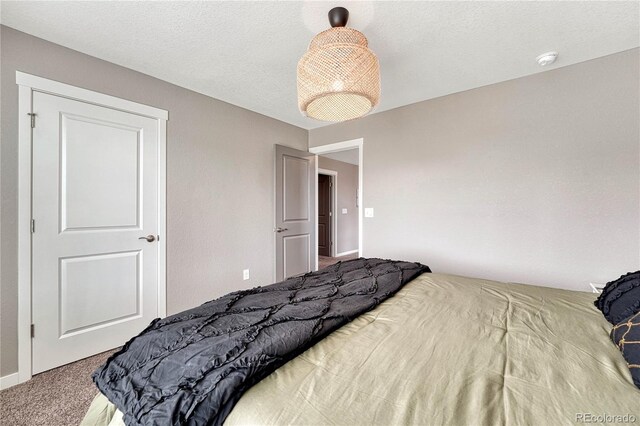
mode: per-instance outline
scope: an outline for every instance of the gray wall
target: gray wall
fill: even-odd
[[[640,265],[639,49],[596,60],[404,107],[354,121],[310,131],[309,146],[364,137],[365,206],[375,208],[375,217],[364,221],[364,255],[421,260],[435,270],[510,281],[535,283],[584,290],[589,281],[604,282]],[[169,110],[168,141],[168,313],[173,313],[236,289],[273,281],[273,245],[273,143],[306,149],[306,131],[39,39],[2,26],[1,50],[0,243],[0,376],[16,372],[17,252],[17,89],[14,71],[18,70]],[[241,281],[243,268],[251,268],[251,281]]]
[[[191,307],[231,291],[272,282],[274,274],[274,252],[265,248],[273,247],[273,182],[274,144],[287,145],[299,149],[307,149],[307,131],[83,54],[62,47],[3,26],[1,30],[1,181],[0,337],[0,376],[17,371],[17,336],[16,325],[17,303],[17,119],[18,91],[15,82],[15,70],[21,71],[168,110],[167,199],[168,203],[167,222],[167,301],[169,314]],[[251,270],[251,280],[242,282],[242,271],[245,267]]]
[[[375,208],[375,218],[364,218],[363,255],[425,262],[435,271],[584,290],[590,281],[605,282],[640,267],[640,171],[639,50],[635,49],[583,63],[407,106],[354,121],[310,130],[310,147],[364,137],[364,206]]]
[[[318,167],[324,169],[338,172],[338,181],[337,208],[333,209],[337,219],[338,231],[336,244],[338,254],[358,249],[358,209],[356,206],[356,194],[358,187],[358,166],[340,161],[324,157],[319,157],[318,163]],[[342,208],[347,208],[347,214],[342,214]]]

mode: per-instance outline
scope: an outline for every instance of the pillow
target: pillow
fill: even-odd
[[[597,308],[601,311],[609,322],[615,325],[640,311],[640,271],[635,271],[622,276],[616,280],[607,283],[599,297],[594,303]]]
[[[628,318],[626,321],[621,322],[614,327],[611,332],[611,338],[621,351],[628,365],[635,385],[640,389],[640,312]]]

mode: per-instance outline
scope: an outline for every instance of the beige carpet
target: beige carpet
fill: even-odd
[[[334,257],[318,256],[318,268],[321,269],[334,264],[338,262],[339,261],[344,261],[346,260],[357,259],[359,254],[355,253],[354,254],[338,257]]]
[[[113,350],[90,357],[34,376],[32,380],[5,390],[0,391],[0,424],[10,426],[29,426],[33,425],[54,426],[77,426],[81,421],[92,400],[98,392],[91,379],[91,375],[95,369],[104,363]]]

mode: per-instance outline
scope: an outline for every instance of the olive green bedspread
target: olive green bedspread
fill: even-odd
[[[517,284],[510,284],[428,272],[412,281],[393,297],[333,333],[250,389],[239,401],[226,421],[225,425],[272,424],[327,425],[374,425],[437,424],[474,425],[575,424],[582,418],[613,420],[602,416],[633,416],[640,424],[640,391],[633,384],[625,360],[607,336],[611,327],[593,305],[594,294]],[[100,394],[87,413],[83,425],[122,425],[121,414]]]

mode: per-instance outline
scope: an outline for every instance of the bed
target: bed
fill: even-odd
[[[430,424],[571,424],[594,421],[601,423],[614,420],[638,421],[640,417],[640,391],[634,386],[627,364],[608,336],[611,326],[594,306],[595,294],[518,284],[491,281],[437,273],[424,273],[407,284],[392,297],[333,332],[253,386],[242,396],[226,419],[225,425],[272,424],[354,424],[381,425]],[[102,395],[97,395],[82,425],[123,425],[122,414]]]

